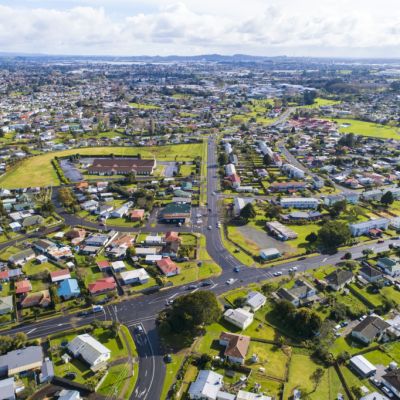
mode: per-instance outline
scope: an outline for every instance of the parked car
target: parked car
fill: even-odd
[[[282,271],[277,271],[272,274],[276,277],[277,277],[282,275]]]
[[[231,285],[237,281],[237,279],[231,278],[227,280],[226,283],[226,284]]]

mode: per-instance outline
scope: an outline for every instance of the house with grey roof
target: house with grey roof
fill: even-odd
[[[381,257],[383,258],[379,258],[377,262],[377,266],[381,268],[384,272],[386,274],[391,276],[392,277],[396,277],[400,275],[400,264],[398,261],[388,257]]]
[[[329,274],[325,277],[325,280],[330,288],[336,291],[343,289],[346,285],[354,280],[354,276],[352,272],[348,270],[344,269],[338,269]]]
[[[21,349],[14,350],[9,352],[4,355],[0,356],[0,376],[12,376],[19,373],[31,370],[40,369],[43,363],[43,352],[41,346],[31,346]]]
[[[10,313],[13,311],[14,307],[13,301],[13,297],[10,295],[11,296],[0,297],[0,315],[4,315],[5,314]]]
[[[391,325],[378,316],[374,315],[370,315],[358,324],[351,332],[351,336],[357,339],[366,344],[370,344],[372,341],[381,339],[385,332]]]

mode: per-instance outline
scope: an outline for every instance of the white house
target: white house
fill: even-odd
[[[382,377],[382,383],[390,390],[394,393],[397,398],[400,398],[400,369],[395,369],[393,370],[388,372],[384,375]]]
[[[216,400],[218,392],[220,391],[223,385],[223,376],[217,373],[210,370],[201,370],[198,375],[195,381],[191,384],[188,392],[190,399],[203,400]]]
[[[353,356],[349,361],[351,368],[355,370],[360,376],[364,378],[373,375],[376,371],[376,367],[363,356],[361,355],[357,355],[359,356]]]
[[[266,297],[262,294],[256,291],[251,291],[247,296],[246,301],[246,305],[250,307],[251,308],[253,312],[255,312],[265,305],[266,301]]]
[[[262,394],[258,393],[250,392],[242,390],[239,390],[236,397],[236,400],[272,400],[272,397]]]
[[[282,170],[290,177],[293,178],[300,179],[304,178],[305,174],[304,171],[299,168],[296,167],[291,164],[285,164],[282,166]]]
[[[141,284],[147,283],[149,279],[149,275],[148,274],[144,268],[134,270],[126,271],[120,273],[121,279],[122,279],[124,284],[140,283]]]
[[[281,199],[280,203],[283,208],[288,208],[309,209],[314,209],[318,208],[319,200],[315,198],[297,197],[286,197]]]
[[[253,321],[254,317],[252,313],[246,310],[241,308],[236,308],[238,309],[229,309],[225,311],[224,315],[223,315],[225,320],[238,327],[243,330],[245,330]]]
[[[226,175],[229,176],[236,174],[236,169],[234,165],[235,164],[227,164],[225,167]]]
[[[381,268],[384,272],[386,274],[391,276],[392,277],[396,277],[400,275],[400,263],[396,260],[386,257],[384,257],[377,260],[377,266]]]
[[[242,209],[249,203],[253,203],[255,199],[253,198],[247,198],[235,197],[234,199],[233,208],[233,212],[234,216],[239,216]]]
[[[76,337],[69,343],[67,347],[69,352],[75,357],[80,357],[88,363],[92,367],[94,367],[109,360],[111,356],[111,351],[98,341],[88,334],[81,334]]]
[[[352,236],[360,236],[366,234],[372,229],[387,229],[389,225],[390,221],[388,219],[384,218],[377,218],[379,219],[374,219],[367,221],[356,223],[350,224],[349,226]]]

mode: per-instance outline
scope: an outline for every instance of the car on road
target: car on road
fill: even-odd
[[[190,284],[192,285],[187,286],[187,290],[193,290],[198,288],[198,286],[194,284]]]
[[[383,241],[385,240],[381,239],[376,242],[380,244],[383,243],[385,242]]]
[[[276,277],[279,276],[283,275],[282,274],[282,271],[277,271],[272,274]]]
[[[226,283],[226,284],[230,285],[234,284],[237,280],[238,279],[231,278],[227,280]]]
[[[217,228],[221,228],[221,223],[219,222],[217,222],[216,226]]]
[[[173,304],[174,302],[174,300],[172,299],[167,299],[165,303],[167,307],[168,306],[169,306]]]
[[[144,332],[143,327],[140,325],[136,325],[135,328],[135,332],[139,334],[140,334]]]
[[[234,272],[239,273],[240,271],[240,267],[235,267],[234,270]]]
[[[89,315],[90,313],[87,311],[80,311],[82,312],[78,312],[77,316],[80,317],[84,317]]]
[[[212,226],[210,224],[208,227],[208,230],[211,230],[212,228]]]
[[[201,284],[201,286],[205,287],[206,286],[211,286],[213,284],[212,281],[203,281]]]
[[[385,386],[384,385],[381,389],[389,398],[393,398],[394,396],[394,394]]]
[[[289,272],[295,272],[299,269],[297,268],[299,267],[295,266],[291,268],[290,267]]]

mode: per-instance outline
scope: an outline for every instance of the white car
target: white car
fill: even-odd
[[[226,283],[226,284],[231,285],[237,281],[237,279],[231,278],[227,280]]]
[[[273,275],[277,277],[277,276],[281,276],[282,275],[282,271],[276,271],[278,272],[274,272]]]
[[[212,228],[212,226],[210,224],[208,227],[208,230],[211,230]]]

